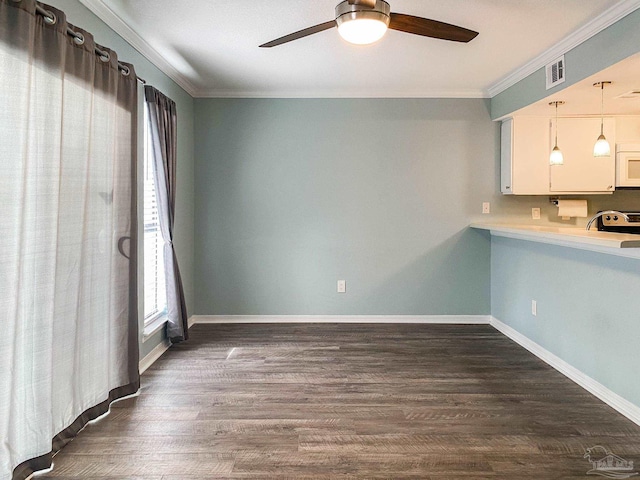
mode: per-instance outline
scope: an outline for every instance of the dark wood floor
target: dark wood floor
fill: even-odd
[[[148,480],[289,478],[293,479],[400,478],[585,479],[590,465],[583,456],[587,448],[600,445],[640,466],[640,428],[488,326],[282,324],[278,325],[195,325],[189,342],[173,347],[143,375],[142,395],[114,404],[110,416],[88,427],[54,459],[54,470],[40,479],[144,479]]]

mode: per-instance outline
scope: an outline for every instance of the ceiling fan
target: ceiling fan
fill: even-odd
[[[261,48],[268,48],[281,45],[337,26],[340,35],[346,40],[351,43],[362,45],[370,44],[382,38],[388,28],[412,34],[458,42],[468,42],[477,36],[478,32],[461,27],[430,19],[391,12],[389,3],[383,0],[344,0],[336,6],[335,13],[336,19],[307,28],[260,45]]]

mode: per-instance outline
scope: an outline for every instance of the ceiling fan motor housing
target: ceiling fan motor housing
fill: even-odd
[[[390,6],[385,0],[376,0],[375,7],[372,8],[363,4],[351,4],[349,0],[345,0],[337,5],[335,9],[336,21],[338,28],[343,22],[359,19],[367,19],[376,20],[385,23],[388,27],[390,20]]]

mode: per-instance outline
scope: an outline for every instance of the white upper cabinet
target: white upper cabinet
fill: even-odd
[[[501,190],[504,194],[527,195],[549,194],[549,152],[548,148],[549,140],[549,118],[537,117],[515,117],[503,121],[501,131]]]
[[[564,159],[564,165],[550,167],[550,193],[571,192],[581,193],[602,192],[606,193],[614,191],[615,186],[615,168],[616,120],[612,118],[604,118],[604,134],[611,147],[611,155],[607,157],[593,157],[593,147],[600,133],[601,118],[558,118],[558,146],[562,151]],[[553,147],[553,141],[555,133],[555,118],[550,121],[550,135],[549,152]]]
[[[513,119],[507,119],[501,123],[501,193],[506,194],[513,194],[512,187],[512,148],[513,134],[512,136],[513,128]]]

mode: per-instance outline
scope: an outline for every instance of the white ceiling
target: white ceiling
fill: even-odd
[[[555,47],[559,48],[573,33],[588,30],[623,4],[630,4],[628,0],[389,0],[392,11],[435,19],[479,31],[480,35],[467,45],[390,31],[379,43],[365,47],[358,47],[345,43],[334,29],[270,49],[257,48],[259,44],[312,25],[332,20],[337,0],[191,0],[80,0],[195,96],[306,97],[486,97],[491,88],[536,57]]]

